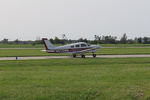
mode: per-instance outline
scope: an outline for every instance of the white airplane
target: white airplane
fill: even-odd
[[[48,53],[68,53],[72,54],[72,55],[74,58],[78,55],[76,54],[80,54],[82,58],[85,58],[85,55],[83,54],[88,53],[92,53],[94,58],[96,57],[96,54],[95,54],[97,50],[98,50],[102,47],[98,45],[90,45],[84,42],[80,42],[66,45],[62,46],[58,46],[58,47],[53,46],[53,44],[46,38],[41,39],[43,40],[45,45],[46,51]]]

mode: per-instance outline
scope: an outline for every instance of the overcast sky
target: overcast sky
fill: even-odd
[[[48,38],[56,36],[61,37],[62,34],[66,34],[68,38],[75,39],[82,37],[89,39],[93,39],[95,34],[100,35],[111,35],[120,37],[123,33],[127,33],[128,37],[131,38],[141,36],[150,36],[150,0],[0,0],[0,39],[7,38],[13,40],[17,38],[23,40],[27,40],[36,39],[36,37],[48,37]]]

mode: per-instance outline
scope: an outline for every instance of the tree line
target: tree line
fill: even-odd
[[[137,37],[133,39],[128,39],[127,35],[126,34],[125,32],[119,40],[116,36],[110,36],[112,35],[106,36],[104,36],[94,35],[94,40],[89,40],[85,38],[80,38],[77,40],[67,39],[66,35],[64,34],[63,34],[61,39],[57,37],[48,39],[54,44],[66,44],[78,42],[86,42],[90,44],[150,44],[150,37]],[[17,39],[13,41],[9,41],[9,40],[5,38],[1,41],[0,42],[0,43],[13,44],[13,43],[18,44],[30,44],[34,45],[39,44],[43,44],[43,41],[39,39],[40,40],[30,41],[22,41],[18,39]]]

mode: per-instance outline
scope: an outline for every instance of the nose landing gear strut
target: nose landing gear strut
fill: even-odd
[[[81,57],[84,58],[85,58],[85,55],[82,54]]]
[[[96,58],[96,54],[93,53],[93,58]]]
[[[73,54],[73,58],[76,58],[76,54]]]

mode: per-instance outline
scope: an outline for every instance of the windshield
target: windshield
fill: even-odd
[[[81,44],[81,47],[86,47],[88,45],[85,44]]]
[[[89,43],[88,46],[91,46]]]

